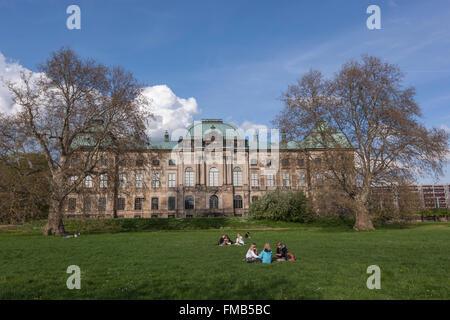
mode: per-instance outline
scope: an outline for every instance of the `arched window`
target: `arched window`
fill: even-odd
[[[189,195],[185,197],[185,209],[194,209],[194,197],[190,195]]]
[[[211,167],[209,171],[209,185],[212,186],[218,186],[218,178],[219,172],[218,174],[218,169],[214,167]]]
[[[242,186],[242,171],[240,167],[235,167],[233,170],[233,184],[236,186]]]
[[[185,186],[194,186],[194,170],[190,167],[189,167],[185,169]]]
[[[218,197],[216,195],[212,195],[209,200],[210,205],[210,209],[218,209]]]
[[[93,186],[93,180],[92,176],[89,175],[85,177],[85,187],[88,188],[92,188]]]
[[[243,207],[242,200],[242,196],[238,195],[235,195],[234,198],[234,208],[241,209]]]

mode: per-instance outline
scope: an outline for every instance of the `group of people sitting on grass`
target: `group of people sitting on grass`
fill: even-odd
[[[234,244],[235,245],[243,246],[245,244],[244,241],[244,240],[240,233],[238,233],[237,236],[236,241],[234,242],[230,239],[228,235],[224,234],[222,235],[217,244],[217,245],[222,246],[229,246]],[[248,232],[243,236],[246,238],[250,238],[250,233]]]
[[[276,252],[274,257],[272,257],[272,251],[269,243],[264,244],[264,249],[259,255],[257,251],[256,244],[252,243],[246,255],[245,260],[249,263],[257,262],[268,263],[270,264],[273,261],[295,261],[294,257],[286,248],[285,244],[278,242]],[[232,241],[228,235],[224,234],[222,235],[217,244],[217,245],[222,246],[226,246],[237,245],[242,246],[245,244],[243,238],[239,232],[235,242]],[[246,238],[250,238],[250,233],[248,232],[243,236]]]
[[[264,244],[264,250],[258,255],[256,244],[252,243],[246,255],[246,260],[248,263],[259,262],[269,264],[273,261],[295,261],[294,257],[286,248],[285,244],[278,242],[277,245],[276,253],[274,257],[272,255],[272,251],[269,243]]]

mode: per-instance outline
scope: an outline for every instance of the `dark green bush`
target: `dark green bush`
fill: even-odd
[[[314,215],[308,204],[307,196],[301,191],[295,191],[278,189],[274,191],[266,192],[261,198],[252,202],[249,209],[249,216],[250,216],[256,219],[268,219],[277,221],[300,222],[310,222],[314,220]]]
[[[435,217],[433,216],[440,217],[445,217],[450,216],[450,210],[446,208],[438,208],[434,209],[425,209],[421,210],[421,215],[425,217]]]

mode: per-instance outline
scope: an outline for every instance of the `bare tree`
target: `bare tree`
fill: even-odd
[[[49,215],[43,234],[61,235],[65,233],[62,219],[67,195],[76,190],[86,177],[97,173],[97,164],[104,149],[124,149],[117,146],[141,142],[146,140],[145,129],[146,121],[150,115],[145,108],[147,102],[141,94],[142,88],[130,72],[125,71],[119,67],[107,67],[91,59],[83,60],[68,48],[61,48],[59,51],[52,53],[49,59],[37,68],[41,73],[36,77],[29,73],[22,73],[20,83],[6,82],[14,102],[20,107],[20,112],[11,116],[17,124],[16,133],[29,138],[18,140],[25,144],[33,144],[43,153],[48,164],[51,193]],[[78,177],[74,181],[71,177]]]
[[[356,217],[354,230],[369,230],[374,229],[368,210],[370,190],[371,186],[379,186],[397,181],[409,181],[419,174],[429,173],[442,174],[442,166],[448,151],[448,143],[449,135],[443,130],[426,128],[421,122],[421,111],[414,98],[416,90],[412,87],[404,88],[402,84],[403,75],[398,67],[371,56],[363,56],[361,61],[351,61],[343,65],[340,71],[330,80],[324,78],[319,71],[311,71],[306,74],[295,84],[290,86],[282,98],[286,106],[274,122],[292,139],[311,141],[322,150],[325,159],[323,169],[336,186],[346,193],[353,204]],[[354,148],[354,161],[344,161],[346,152],[339,152],[349,147]]]

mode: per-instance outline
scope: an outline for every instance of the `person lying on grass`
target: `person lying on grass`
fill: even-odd
[[[243,246],[244,245],[244,241],[243,238],[239,232],[237,235],[237,237],[235,243],[235,245],[238,245]]]
[[[80,232],[77,230],[74,235],[67,235],[67,234],[63,237],[66,238],[76,238],[80,236]]]
[[[274,260],[279,261],[287,261],[287,253],[288,251],[284,243],[278,242],[277,245],[276,256],[274,259]]]
[[[246,260],[248,263],[259,262],[261,261],[257,253],[256,243],[252,243],[248,251],[247,252],[246,256]]]
[[[262,261],[262,263],[270,264],[272,260],[272,251],[269,243],[267,243],[264,245],[264,249],[261,253],[259,257]]]

